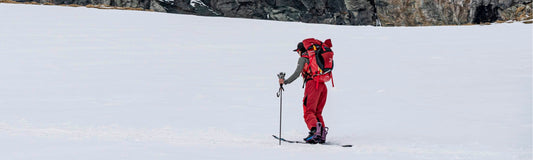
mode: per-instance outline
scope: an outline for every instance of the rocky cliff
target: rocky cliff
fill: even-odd
[[[384,25],[402,26],[425,25],[456,25],[472,23],[476,24],[489,22],[515,20],[521,20],[530,19],[531,16],[532,0],[376,0],[376,6],[379,17]]]
[[[20,1],[35,1],[41,3],[66,4],[75,4],[80,5],[99,4],[112,6],[140,8],[163,12],[189,14],[209,16],[219,16],[288,21],[297,21],[309,23],[318,23],[348,25],[373,25],[396,26],[441,25],[456,25],[474,23],[482,23],[500,21],[532,19],[532,0],[16,0]]]

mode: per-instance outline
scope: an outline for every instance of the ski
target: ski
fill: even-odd
[[[283,138],[279,138],[278,136],[274,135],[272,135],[275,139],[283,141],[283,142],[292,143],[306,144],[310,144],[311,143],[307,143],[303,141],[288,140]],[[329,143],[327,142],[320,145],[331,145],[343,147],[351,147],[354,145],[345,144],[341,144]]]

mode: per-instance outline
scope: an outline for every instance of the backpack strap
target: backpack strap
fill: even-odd
[[[330,72],[331,79],[332,87],[334,87],[334,83],[332,73]]]

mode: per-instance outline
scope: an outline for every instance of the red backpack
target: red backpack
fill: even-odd
[[[307,52],[301,56],[309,59],[308,68],[304,68],[305,74],[310,77],[314,80],[318,82],[327,82],[332,79],[332,86],[334,87],[334,84],[332,78],[333,60],[333,56],[334,54],[332,50],[331,51],[332,44],[330,39],[328,39],[323,42],[313,38],[310,38],[303,40],[303,44],[307,51]]]

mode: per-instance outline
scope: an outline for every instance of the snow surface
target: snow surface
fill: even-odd
[[[322,159],[409,160],[426,159],[449,160],[532,160],[532,25],[519,23],[476,26],[402,27],[339,26],[214,17],[205,17],[147,12],[13,4],[0,4],[0,159],[10,160],[25,159],[52,159],[56,160],[87,159],[291,159]],[[328,139],[331,143],[353,144],[352,148],[318,145],[286,144],[279,145],[270,135],[278,133],[279,117],[279,100],[275,95],[278,87],[276,74],[281,71],[290,73],[294,70],[298,56],[292,52],[298,41],[310,37],[322,39],[332,38],[335,53],[334,88],[330,87],[324,115],[326,123],[330,128]],[[305,136],[307,131],[302,116],[302,81],[298,80],[286,87],[283,99],[283,136],[289,139],[298,140]]]

